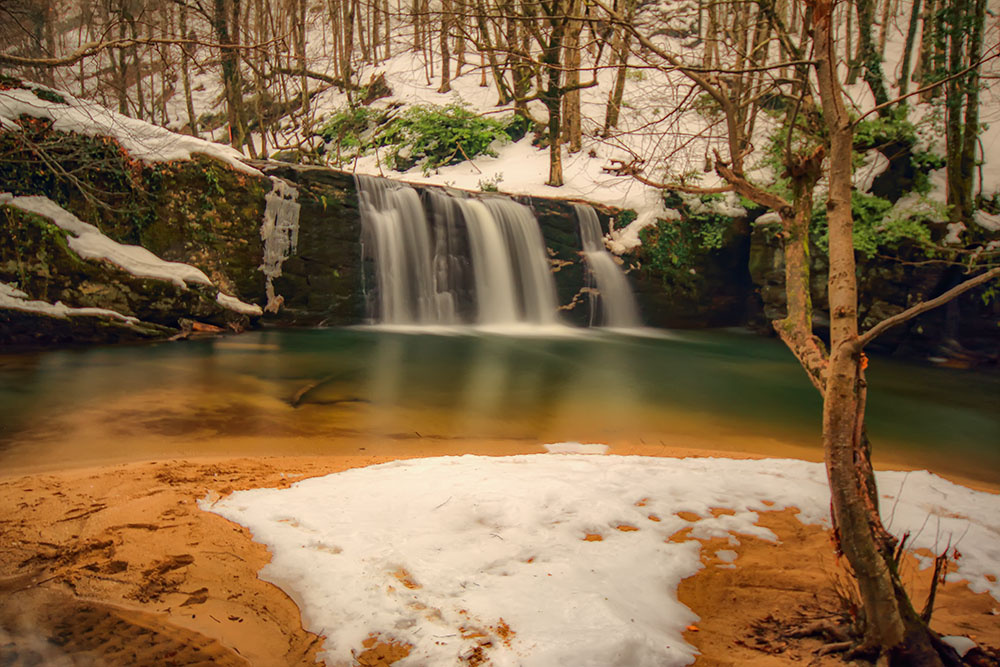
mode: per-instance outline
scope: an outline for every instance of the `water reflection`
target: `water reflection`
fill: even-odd
[[[605,332],[539,338],[486,334],[443,335],[362,329],[263,331],[232,338],[147,346],[102,348],[0,357],[0,466],[66,466],[90,462],[213,454],[232,455],[343,453],[361,451],[400,454],[415,446],[453,454],[476,450],[476,441],[507,442],[509,451],[537,451],[540,443],[565,440],[606,442],[624,454],[633,446],[657,444],[818,457],[820,401],[787,351],[777,342],[723,332],[688,333],[681,336],[626,336]],[[1000,379],[993,375],[926,368],[875,359],[870,370],[869,425],[879,457],[1000,482]]]

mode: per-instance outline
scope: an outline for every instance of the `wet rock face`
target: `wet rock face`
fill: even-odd
[[[0,161],[0,182],[15,195],[45,194],[63,208],[119,243],[143,246],[164,260],[189,264],[201,269],[221,291],[251,303],[263,299],[263,283],[258,269],[261,255],[260,222],[269,180],[239,172],[220,162],[202,155],[188,161],[152,164],[134,162],[112,141],[48,131],[46,137],[48,156],[72,166],[84,159],[77,172],[81,186],[61,181],[40,166],[38,155],[18,154],[21,160]],[[142,321],[132,326],[118,319],[101,316],[51,317],[11,308],[2,310],[0,342],[35,345],[103,342],[172,336],[183,330],[185,320],[226,328],[246,328],[249,318],[222,307],[216,300],[218,289],[190,284],[186,289],[164,280],[138,278],[105,261],[85,261],[67,246],[66,233],[45,219],[5,205],[0,212],[0,280],[25,293],[31,299],[75,308],[103,308]],[[13,140],[10,134],[0,133],[0,148]]]
[[[165,260],[183,262],[199,267],[222,291],[252,303],[262,303],[265,287],[259,269],[262,253],[262,243],[259,231],[264,209],[264,195],[272,188],[268,179],[238,172],[211,158],[197,155],[193,160],[162,165],[149,172],[147,179],[155,183],[149,221],[139,231],[139,243]]]
[[[575,326],[587,326],[591,320],[590,301],[583,289],[586,285],[587,271],[581,252],[582,247],[578,221],[571,201],[530,197],[515,197],[516,200],[532,209],[539,223],[545,244],[551,271],[555,280],[561,319]],[[607,231],[607,212],[601,220],[603,231]]]
[[[356,188],[351,174],[318,167],[266,164],[261,166],[268,175],[287,180],[297,189],[300,208],[296,251],[281,264],[281,275],[273,279],[274,293],[282,297],[283,305],[275,317],[278,321],[290,324],[315,324],[338,325],[357,324],[364,319],[363,269],[360,218]]]
[[[753,286],[748,268],[748,257],[750,253],[750,232],[746,219],[735,219],[727,232],[721,248],[712,250],[697,249],[693,253],[688,264],[669,273],[654,268],[648,247],[640,246],[627,259],[631,266],[635,293],[646,323],[651,326],[667,328],[702,328],[740,326],[746,323],[748,315],[754,309]]]
[[[283,306],[272,319],[289,324],[317,324],[338,325],[360,323],[367,317],[365,286],[374,284],[374,273],[365,253],[356,186],[353,175],[320,167],[268,164],[256,165],[269,175],[289,182],[297,189],[300,206],[297,249],[281,265],[281,275],[273,280],[274,292],[282,297]],[[585,284],[585,271],[577,222],[572,201],[514,196],[515,201],[530,207],[538,219],[556,286],[562,317],[569,323],[585,327],[590,320],[589,301],[581,290]],[[445,188],[410,184],[419,192],[427,214],[432,215],[428,201],[443,192]],[[608,211],[601,209],[598,213],[606,230]]]
[[[984,298],[986,286],[969,291],[950,304],[933,310],[886,332],[872,343],[871,350],[903,356],[953,356],[948,348],[964,349],[995,360],[999,352],[997,332],[1000,328],[1000,302]],[[935,297],[961,282],[965,276],[960,268],[941,263],[927,263],[918,248],[902,245],[892,251],[899,259],[857,257],[859,331],[865,331],[881,321],[918,303]],[[753,228],[749,258],[749,266],[758,307],[749,318],[751,325],[763,331],[770,331],[770,322],[785,316],[784,265],[782,244],[774,225],[758,225]],[[812,246],[811,251],[811,297],[814,310],[813,325],[818,335],[827,336],[829,327],[829,309],[827,293],[828,261],[822,249]]]
[[[1,207],[0,224],[7,232],[6,242],[0,244],[0,281],[16,286],[31,299],[51,303],[59,302],[74,308],[100,308],[114,311],[124,316],[137,318],[141,323],[131,324],[110,317],[77,315],[61,318],[10,309],[0,310],[0,342],[23,345],[61,343],[113,342],[169,336],[179,332],[182,319],[190,319],[220,327],[245,327],[249,318],[222,308],[216,301],[216,289],[194,284],[183,288],[171,282],[134,276],[108,262],[83,260],[67,245],[65,232],[43,218],[11,207]]]

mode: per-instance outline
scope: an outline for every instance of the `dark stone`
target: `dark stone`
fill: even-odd
[[[750,240],[749,225],[745,219],[735,219],[726,234],[721,248],[714,250],[697,249],[687,267],[668,272],[657,270],[648,256],[649,249],[644,246],[638,247],[629,263],[634,267],[630,274],[639,306],[646,324],[650,326],[666,328],[697,328],[738,326],[744,324],[752,307],[752,283],[748,266],[750,255]]]
[[[0,245],[0,281],[14,285],[32,299],[50,303],[61,302],[73,308],[102,308],[140,319],[139,325],[129,325],[111,317],[96,315],[74,315],[63,318],[3,308],[0,342],[11,344],[54,344],[75,340],[73,332],[78,331],[78,342],[113,342],[167,336],[177,333],[181,318],[192,318],[221,327],[239,328],[247,326],[247,317],[222,308],[215,300],[216,290],[196,284],[185,288],[168,281],[136,277],[104,260],[83,260],[67,244],[67,233],[41,217],[4,205],[0,210],[0,225],[6,229],[8,242]]]
[[[1000,359],[1000,303],[995,299],[984,299],[988,285],[971,290],[951,303],[923,314],[884,333],[869,346],[869,350],[903,357],[950,356],[949,347],[971,351],[982,359]],[[858,252],[857,261],[859,331],[864,332],[882,320],[921,302],[934,298],[959,283],[966,277],[961,268],[941,262],[925,262],[927,258],[918,246],[904,241],[881,256],[868,258]],[[758,330],[771,332],[770,322],[785,316],[784,268],[782,243],[776,225],[753,225],[749,266],[758,303],[750,322]],[[818,336],[829,338],[829,310],[827,294],[828,263],[824,249],[811,245],[811,297],[814,311],[813,327]]]
[[[282,323],[340,325],[357,324],[364,319],[364,301],[362,271],[361,223],[356,189],[352,174],[321,167],[259,163],[266,173],[290,181],[297,188],[300,211],[297,251],[282,264],[282,275],[273,280],[275,292],[283,297],[285,307],[273,318]]]

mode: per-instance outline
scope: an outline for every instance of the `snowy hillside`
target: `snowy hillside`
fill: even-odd
[[[629,234],[613,233],[611,247],[619,253],[639,242],[635,230],[657,218],[672,219],[676,214],[665,210],[659,190],[605,171],[615,160],[642,165],[646,177],[658,182],[684,182],[709,187],[720,184],[710,165],[715,151],[726,157],[725,125],[696,99],[702,95],[684,75],[642,46],[633,44],[617,128],[602,136],[603,123],[617,72],[609,55],[613,45],[603,42],[597,25],[582,33],[580,79],[596,83],[580,90],[583,140],[581,150],[571,153],[563,146],[564,186],[547,187],[548,149],[533,145],[531,133],[519,141],[495,146],[497,157],[483,156],[425,173],[418,164],[403,173],[393,171],[372,151],[342,165],[346,170],[474,190],[494,187],[504,192],[585,199],[637,211],[637,218]],[[436,35],[422,34],[406,5],[385,4],[391,26],[380,56],[372,34],[353,34],[352,77],[361,86],[383,74],[392,95],[372,102],[372,108],[403,113],[408,106],[460,104],[481,115],[497,118],[512,113],[512,104],[497,106],[498,89],[484,72],[490,65],[484,53],[463,41],[464,68],[457,74],[454,51],[449,92],[440,92],[441,45]],[[301,81],[295,76],[268,91],[275,101],[250,104],[249,114],[275,114],[269,141],[250,127],[254,154],[302,148],[316,149],[322,141],[314,134],[337,112],[348,108],[349,95],[332,83],[342,75],[339,28],[322,3],[306,3],[305,55],[285,54],[316,76],[307,82],[313,95],[307,113],[286,110],[276,99],[294,99]],[[649,44],[669,51],[695,67],[703,63],[702,14],[693,3],[671,2],[639,5],[634,22],[649,39]],[[980,119],[985,129],[979,139],[981,161],[975,190],[989,200],[1000,188],[1000,100],[994,86],[985,85],[981,92]],[[225,116],[225,97],[215,52],[201,44],[190,48],[191,109],[201,118]],[[899,93],[901,59],[913,2],[904,0],[876,18],[873,30],[885,42],[883,68],[890,97]],[[174,73],[158,73],[151,69],[146,94],[163,89],[163,110],[158,122],[178,131],[186,126],[190,114]],[[921,148],[944,154],[942,102],[924,103],[913,97],[911,116],[922,138]],[[1000,25],[997,20],[1000,2],[991,0],[985,23],[983,81],[988,81],[1000,71]],[[83,62],[88,78],[76,83],[78,73],[66,67],[55,74],[64,89],[81,89],[84,95],[113,104],[112,92],[95,84],[99,62]],[[931,177],[933,189],[926,199],[902,201],[896,213],[929,212],[926,203],[945,200],[945,175],[941,169]],[[872,94],[861,77],[847,90],[858,116],[873,108]],[[855,176],[860,190],[866,189],[885,164],[871,155]],[[751,141],[761,150],[775,123],[761,114]],[[62,34],[64,49],[88,41],[83,27]],[[228,142],[231,130],[218,119],[209,134],[215,141]],[[1000,227],[1000,217],[979,211],[975,220],[991,230]],[[548,111],[537,98],[527,104],[532,115],[544,120]],[[194,14],[188,18],[189,29],[208,30],[207,20]],[[741,213],[734,196],[718,212]],[[473,39],[468,27],[453,31],[452,39]],[[246,80],[260,75],[247,54]],[[432,15],[446,7],[435,2],[427,6]],[[375,17],[371,32],[380,26],[377,7]],[[750,162],[762,160],[759,149]],[[777,55],[775,42],[767,48]],[[757,174],[769,178],[767,168]]]

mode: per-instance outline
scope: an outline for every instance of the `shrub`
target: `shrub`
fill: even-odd
[[[340,163],[379,148],[385,148],[384,163],[391,168],[402,171],[420,163],[425,173],[439,167],[457,163],[482,155],[496,155],[491,146],[497,141],[506,142],[521,129],[512,116],[501,119],[479,116],[457,103],[446,106],[413,106],[397,115],[392,115],[394,109],[377,110],[366,107],[339,110],[319,131],[327,142],[327,152],[336,151],[335,161]]]

